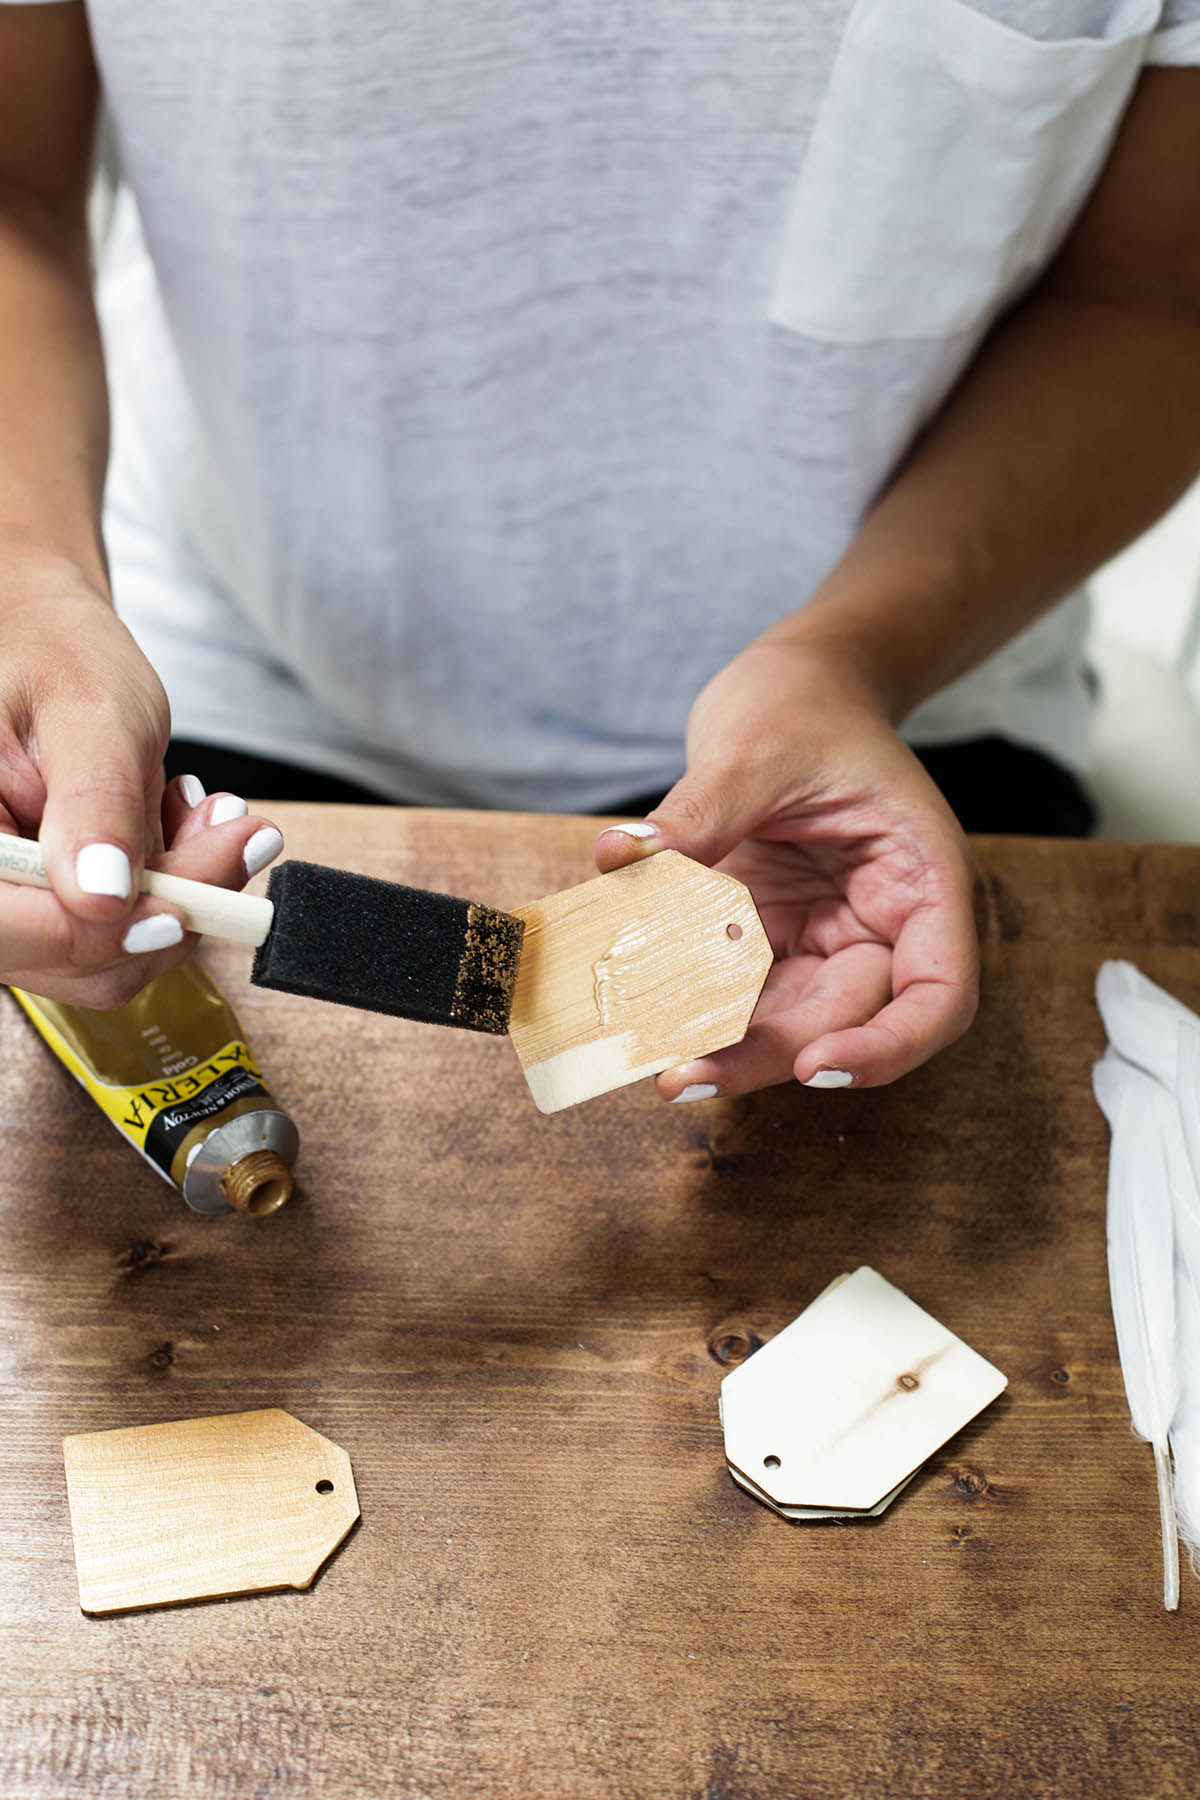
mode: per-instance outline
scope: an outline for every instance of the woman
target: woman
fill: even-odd
[[[0,589],[5,651],[0,727],[0,822],[40,836],[56,893],[0,892],[0,977],[88,1005],[116,1004],[192,948],[171,908],[137,896],[142,862],[233,886],[280,849],[280,834],[227,793],[203,797],[200,762],[163,787],[170,714],[190,760],[232,750],[308,772],[299,792],[367,792],[400,801],[610,811],[662,793],[645,818],[599,836],[602,869],[669,845],[742,876],[757,898],[778,958],[744,1043],[658,1078],[665,1099],[697,1098],[794,1078],[815,1086],[886,1083],[962,1033],[976,1005],[969,866],[959,822],[910,744],[934,767],[970,826],[1084,829],[1079,602],[1055,603],[1170,504],[1200,463],[1200,75],[1200,0],[864,0],[753,9],[712,0],[636,13],[586,0],[460,0],[436,10],[264,0],[253,8],[58,0],[0,8]],[[105,522],[105,371],[88,277],[85,201],[101,79],[163,304],[130,249],[103,292],[117,434]],[[1006,815],[967,812],[963,787],[1020,798]]]

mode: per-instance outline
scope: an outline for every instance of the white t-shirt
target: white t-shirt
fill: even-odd
[[[1051,257],[1094,181],[1145,62],[1200,62],[1200,0],[657,0],[398,0],[372,6],[317,0],[87,0],[94,43],[131,193],[109,242],[100,287],[116,419],[106,525],[118,603],[166,681],[178,733],[335,770],[403,800],[544,809],[599,809],[678,777],[686,712],[697,690],[759,630],[801,604],[837,558],[914,433],[946,396],[997,314]],[[925,743],[1001,731],[1079,765],[1086,717],[1077,598],[911,717],[907,735]]]

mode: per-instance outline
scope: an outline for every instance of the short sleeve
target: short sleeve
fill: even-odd
[[[1200,66],[1200,0],[1165,0],[1157,30],[1149,41],[1145,62],[1151,66]]]

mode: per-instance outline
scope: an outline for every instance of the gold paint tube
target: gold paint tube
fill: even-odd
[[[271,1098],[229,1001],[194,958],[149,983],[124,1008],[98,1012],[11,990],[47,1044],[128,1140],[183,1196],[189,1206],[202,1213],[242,1212],[259,1218],[275,1211],[292,1195],[291,1165],[300,1146],[296,1126]]]

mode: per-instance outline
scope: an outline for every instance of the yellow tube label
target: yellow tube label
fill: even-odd
[[[249,1046],[240,1038],[231,1039],[209,1057],[166,1079],[145,1080],[132,1085],[117,1085],[103,1081],[57,1028],[36,997],[14,988],[13,994],[47,1044],[117,1128],[169,1181],[176,1150],[195,1129],[248,1099],[272,1104]]]

